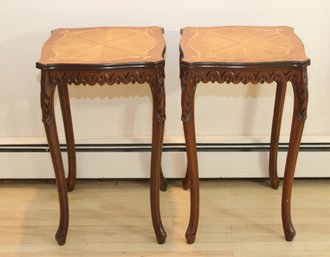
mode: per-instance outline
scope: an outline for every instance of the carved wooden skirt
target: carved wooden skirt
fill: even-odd
[[[152,138],[150,195],[152,220],[158,243],[165,243],[166,234],[161,221],[159,203],[159,189],[166,190],[166,182],[161,172],[161,160],[165,114],[164,68],[165,62],[163,57],[165,46],[161,28],[157,27],[103,27],[101,28],[71,29],[62,29],[54,30],[51,36],[44,45],[41,58],[36,67],[41,69],[41,98],[42,120],[44,124],[55,173],[60,205],[60,221],[56,236],[57,242],[61,245],[65,244],[69,221],[69,209],[67,192],[74,189],[76,178],[76,165],[75,146],[68,91],[68,85],[91,85],[141,83],[148,83],[152,92],[153,106]],[[67,181],[65,177],[54,113],[54,93],[57,86],[63,118],[68,154],[69,169]]]
[[[182,92],[182,116],[188,160],[187,173],[183,185],[186,190],[190,185],[191,195],[191,204],[190,221],[186,233],[187,243],[194,243],[197,230],[199,213],[199,192],[198,169],[194,115],[194,100],[197,83],[241,83],[246,84],[269,83],[276,82],[277,86],[271,136],[269,167],[270,182],[273,188],[278,189],[279,181],[277,174],[277,157],[281,120],[286,90],[287,82],[291,82],[294,93],[294,108],[290,138],[285,170],[282,200],[282,219],[285,237],[289,242],[294,238],[295,232],[291,219],[291,194],[295,168],[307,111],[308,92],[307,87],[307,66],[311,63],[305,54],[303,44],[295,34],[292,28],[286,27],[189,27],[182,30],[182,36],[180,44],[181,57],[180,66],[180,72]]]

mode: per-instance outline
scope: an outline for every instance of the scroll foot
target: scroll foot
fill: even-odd
[[[182,182],[182,186],[184,190],[188,190],[190,187],[188,169],[188,167],[186,173],[184,180],[183,178]]]
[[[277,188],[278,190],[279,186],[280,182],[278,178],[275,180],[270,180],[271,187],[276,190]]]
[[[161,232],[161,234],[157,234],[156,236],[158,244],[164,244],[166,242],[166,238],[167,236],[165,231],[163,230],[159,231]]]
[[[160,185],[160,190],[164,192],[167,190],[168,183],[165,177],[164,177],[162,169],[161,170]]]
[[[195,241],[196,235],[194,234],[190,234],[186,233],[185,237],[186,235],[186,240],[188,244],[193,244]]]
[[[285,239],[288,241],[292,241],[294,238],[296,234],[296,232],[293,226],[290,226],[289,228],[284,231],[285,235]]]
[[[75,180],[73,183],[73,181],[68,179],[66,185],[67,183],[67,190],[68,192],[72,192],[74,190],[75,186]]]
[[[67,232],[67,228],[64,228],[64,227],[60,225],[56,233],[55,238],[59,245],[64,245],[66,241]]]

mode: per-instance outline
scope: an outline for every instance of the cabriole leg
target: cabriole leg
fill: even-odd
[[[291,200],[292,186],[293,182],[296,163],[300,145],[305,120],[306,120],[308,98],[307,77],[307,68],[303,66],[299,79],[293,81],[294,101],[294,107],[291,130],[290,138],[285,170],[282,198],[282,220],[285,237],[287,241],[292,241],[296,233],[292,223],[291,214]]]
[[[189,71],[184,71],[181,77],[182,99],[181,97],[182,109],[182,117],[185,139],[186,144],[187,162],[187,171],[188,175],[185,180],[184,187],[188,187],[188,180],[190,187],[190,201],[191,206],[190,211],[190,219],[188,227],[186,231],[186,237],[187,243],[194,243],[197,231],[198,226],[199,214],[199,187],[198,166],[196,144],[195,126],[194,119],[194,99],[196,87],[196,83],[190,79]]]
[[[151,81],[150,85],[152,94],[153,102],[153,118],[152,141],[151,164],[151,168],[150,175],[151,179],[150,184],[150,196],[151,208],[152,220],[155,233],[159,244],[163,244],[166,239],[166,234],[161,220],[159,200],[159,195],[160,185],[161,179],[163,184],[164,180],[160,178],[162,177],[161,167],[161,161],[163,141],[164,128],[165,116],[165,100],[164,81],[164,77],[162,74],[161,70],[156,69],[155,74],[156,72],[155,78]]]
[[[54,109],[54,93],[56,86],[55,84],[51,84],[49,80],[47,71],[42,71],[41,82],[41,97],[42,121],[43,121],[46,133],[55,173],[59,199],[60,211],[60,220],[58,229],[55,237],[59,245],[65,244],[68,229],[69,221],[69,212],[67,190],[65,182],[65,178],[63,165],[59,142],[55,118]]]

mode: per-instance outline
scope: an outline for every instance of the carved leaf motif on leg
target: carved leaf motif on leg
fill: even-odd
[[[181,77],[182,100],[182,118],[181,118],[184,123],[189,123],[191,120],[193,113],[194,97],[198,81],[200,80],[195,77],[193,78],[192,79],[191,72],[184,71]]]
[[[157,85],[155,89],[155,94],[156,100],[155,102],[156,106],[157,118],[159,122],[164,122],[166,118],[165,109],[165,96],[164,81],[165,75],[164,70],[164,66],[160,66],[162,67],[157,67],[156,70],[157,74],[156,75],[157,83],[154,85]]]
[[[52,118],[53,118],[53,111],[54,113],[53,106],[53,98],[56,86],[56,84],[54,83],[49,81],[49,77],[47,72],[43,71],[41,77],[41,98],[42,120],[44,124],[46,124],[50,123]]]
[[[298,101],[298,114],[297,112],[298,118],[302,121],[303,121],[307,119],[307,113],[308,95],[308,85],[307,68],[305,67],[303,68],[302,77],[303,81],[302,82],[302,86],[298,87],[296,86]]]

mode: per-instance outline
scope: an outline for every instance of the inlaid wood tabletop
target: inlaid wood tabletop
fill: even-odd
[[[181,51],[183,55],[182,61],[190,63],[201,62],[232,63],[249,63],[272,62],[308,62],[309,60],[305,53],[303,44],[293,31],[293,28],[285,26],[273,27],[249,26],[226,26],[222,27],[187,27],[182,30],[182,36],[180,44]]]
[[[46,42],[43,47],[41,57],[38,63],[42,65],[61,64],[118,64],[156,62],[164,60],[163,55],[165,45],[162,28],[155,26],[151,27],[105,27],[87,28],[57,29],[53,30],[51,36]]]

